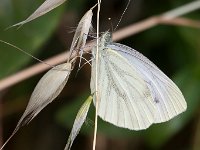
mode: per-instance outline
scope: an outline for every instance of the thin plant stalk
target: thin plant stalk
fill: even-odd
[[[96,51],[96,57],[95,55],[96,62],[95,75],[96,73],[95,80],[95,104],[96,102],[95,107],[96,105],[95,109],[96,107],[95,112],[95,124],[94,131],[93,146],[93,150],[95,150],[96,146],[96,141],[97,131],[98,123],[97,125],[98,117],[98,97],[99,99],[98,94],[98,83],[97,85],[98,81],[98,64],[99,58],[98,60],[99,54],[99,47],[98,49],[99,43],[99,17],[101,4],[101,0],[98,0],[98,4],[97,17],[97,33],[96,48],[97,46]]]

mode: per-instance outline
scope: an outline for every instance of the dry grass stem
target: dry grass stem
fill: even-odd
[[[97,129],[98,123],[97,125],[98,117],[98,102],[99,98],[98,93],[98,68],[99,64],[98,66],[99,62],[98,64],[99,60],[99,47],[97,46],[96,49],[96,55],[95,57],[96,63],[95,67],[96,65],[95,72],[95,107],[96,105],[95,110],[95,124],[94,131],[93,146],[93,150],[95,150],[96,146],[96,139],[97,133]],[[100,12],[101,4],[101,0],[98,0],[98,4],[97,17],[97,36],[96,45],[98,45],[99,45],[99,26]]]

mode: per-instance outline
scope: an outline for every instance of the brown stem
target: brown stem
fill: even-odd
[[[183,18],[179,18],[169,19],[161,15],[159,16],[151,17],[142,21],[133,24],[117,31],[113,33],[113,40],[116,41],[123,39],[138,33],[146,30],[157,25],[162,24],[182,25],[187,26],[193,27],[200,28],[200,22],[188,19]],[[32,66],[19,72],[12,75],[1,80],[0,81],[0,91],[1,91],[20,82],[33,76],[46,70],[50,68],[51,67],[45,64],[39,63],[37,64]],[[69,54],[70,53],[62,53],[46,60],[44,61],[47,63],[52,65],[56,65],[65,61]],[[90,43],[89,46],[85,46],[87,47],[85,51],[89,52],[92,46],[90,45],[95,43]]]

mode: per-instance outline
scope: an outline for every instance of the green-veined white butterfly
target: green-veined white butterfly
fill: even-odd
[[[167,121],[176,116],[187,109],[187,105],[183,96],[181,92],[174,82],[170,79],[154,64],[147,58],[140,53],[133,49],[127,46],[117,43],[111,42],[111,36],[109,32],[105,32],[100,39],[99,51],[98,78],[97,84],[98,88],[98,114],[102,119],[111,123],[117,126],[134,130],[140,130],[148,128],[151,124],[155,123],[159,123]],[[95,93],[95,72],[96,62],[94,59],[92,62],[91,89],[91,93]],[[92,49],[94,55],[96,52],[96,48]],[[94,100],[95,102],[95,95]]]

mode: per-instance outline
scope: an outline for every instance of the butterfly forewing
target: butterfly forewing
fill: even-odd
[[[126,58],[131,65],[132,66],[137,69],[138,72],[143,78],[147,84],[150,90],[153,97],[153,102],[157,109],[157,113],[156,111],[154,123],[158,123],[167,121],[172,118],[176,116],[187,109],[187,105],[183,96],[180,90],[179,89],[172,80],[165,75],[160,69],[147,58],[140,53],[133,49],[127,46],[118,43],[114,43],[108,46],[118,53],[123,57]]]

